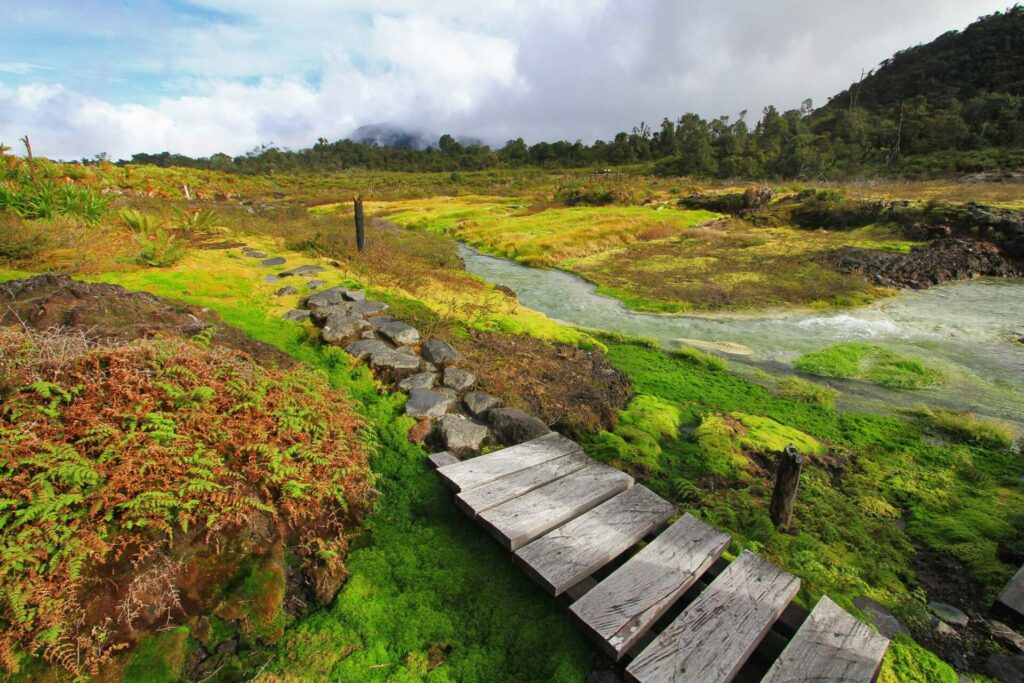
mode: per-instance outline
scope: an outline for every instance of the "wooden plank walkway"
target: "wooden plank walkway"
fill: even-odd
[[[636,655],[625,670],[632,680],[644,683],[731,681],[790,605],[800,586],[799,579],[746,550],[730,564],[658,635],[651,634],[661,618],[687,593],[709,582],[709,574],[730,543],[730,538],[690,515],[684,515],[599,582],[591,577],[662,527],[677,511],[673,504],[634,482],[631,476],[591,459],[574,442],[556,433],[463,462],[444,452],[429,458],[442,480],[456,492],[456,504],[488,529],[515,557],[516,561],[549,592],[577,600],[570,607],[575,618],[614,660]],[[876,674],[889,642],[826,598],[822,599],[771,667],[765,680],[773,683],[805,681],[871,681]]]

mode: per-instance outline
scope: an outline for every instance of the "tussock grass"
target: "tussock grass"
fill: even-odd
[[[890,388],[914,390],[941,383],[943,379],[941,373],[914,359],[906,358],[875,345],[851,342],[838,344],[801,355],[794,363],[794,367],[801,372],[822,377],[862,380]]]
[[[980,417],[968,411],[957,411],[935,408],[922,408],[918,413],[924,420],[942,431],[968,443],[985,448],[1002,449],[1010,449],[1020,436],[1012,426],[997,420]]]

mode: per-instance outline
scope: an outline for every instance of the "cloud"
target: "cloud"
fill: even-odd
[[[389,122],[414,129],[476,136],[496,145],[509,138],[590,140],[692,110],[708,117],[748,110],[753,120],[767,103],[790,109],[809,96],[819,104],[893,52],[963,26],[984,12],[1000,9],[1005,1],[913,0],[863,0],[855,5],[836,0],[721,3],[704,0],[581,0],[556,4],[541,0],[450,0],[425,6],[416,0],[299,0],[255,5],[245,0],[193,0],[189,3],[151,0],[128,4],[40,1],[12,18],[0,64],[0,140],[14,140],[28,131],[40,153],[62,158],[169,151],[205,156],[221,150],[236,155],[263,143],[302,148],[319,138],[338,139],[364,123]]]

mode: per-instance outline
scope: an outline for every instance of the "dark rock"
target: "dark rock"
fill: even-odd
[[[928,609],[940,620],[954,626],[963,627],[967,626],[970,620],[967,614],[954,606],[941,602],[933,601],[928,603]]]
[[[359,315],[364,317],[378,314],[388,310],[388,304],[380,302],[354,301],[350,303],[351,309],[353,315]]]
[[[413,327],[401,321],[394,321],[383,324],[376,328],[376,332],[398,345],[405,345],[414,344],[418,342],[420,338],[419,332]]]
[[[279,273],[279,276],[284,277],[307,275],[313,275],[325,271],[324,267],[316,265],[302,265]]]
[[[459,362],[462,356],[448,343],[440,340],[430,339],[423,343],[422,348],[422,356],[428,361],[442,367],[446,365]]]
[[[244,255],[250,258],[259,259],[263,259],[267,257],[266,253],[259,251],[252,250],[250,251],[243,251]]]
[[[274,266],[283,265],[287,260],[283,257],[273,257],[261,261],[261,265],[269,267]]]
[[[297,289],[294,287],[289,285],[283,287],[279,289],[275,292],[275,296],[279,297],[284,296],[297,294]]]
[[[388,323],[397,321],[395,318],[388,316],[378,316],[376,317],[368,318],[367,322],[374,331],[379,331],[380,327]]]
[[[422,361],[419,356],[406,350],[398,349],[390,349],[374,352],[371,357],[370,364],[372,368],[382,374],[384,378],[392,382],[397,382],[404,378],[417,373],[420,369]]]
[[[382,341],[377,339],[361,339],[351,343],[345,347],[346,352],[352,356],[361,360],[369,357],[376,353],[391,351],[391,347]]]
[[[544,435],[552,431],[541,420],[517,408],[494,408],[487,412],[487,418],[496,438],[502,443],[510,446],[529,441]]]
[[[309,307],[312,321],[315,325],[322,326],[331,315],[340,315],[347,316],[351,315],[350,305],[346,303],[341,304],[321,305],[317,305]]]
[[[429,420],[420,420],[410,428],[407,434],[408,439],[413,443],[422,443],[431,432],[432,426]]]
[[[317,290],[325,284],[322,280],[318,280],[314,279],[307,282],[307,287],[312,290]]]
[[[273,275],[266,275],[264,278],[264,283],[276,283],[281,281],[280,277]]]
[[[860,596],[853,598],[853,604],[868,616],[880,633],[888,638],[892,638],[898,633],[910,634],[908,628],[888,609],[876,601],[867,597]]]
[[[1002,683],[1024,683],[1024,655],[1009,655],[998,653],[991,656],[986,663],[986,673]]]
[[[426,389],[414,389],[410,393],[406,406],[407,415],[419,419],[433,419],[438,418],[446,414],[448,409],[452,403],[453,399],[443,394]]]
[[[343,288],[333,287],[315,293],[306,298],[306,306],[312,308],[319,306],[336,305],[344,304]]]
[[[443,378],[443,384],[453,389],[458,392],[468,389],[474,385],[476,381],[476,376],[472,373],[461,368],[448,367],[444,369]]]
[[[340,345],[359,336],[366,326],[362,318],[340,314],[333,314],[326,319],[321,330],[321,338],[325,343]]]
[[[346,289],[344,295],[347,300],[355,302],[364,301],[366,300],[366,293],[361,290],[356,290]]]
[[[478,391],[472,391],[466,393],[463,398],[463,402],[467,410],[474,416],[481,416],[487,413],[487,411],[501,403],[499,399],[486,393]]]
[[[482,445],[488,437],[488,428],[465,417],[457,415],[444,415],[438,419],[434,427],[433,438],[439,446],[457,455],[473,453],[478,453]]]
[[[310,310],[293,309],[282,316],[283,319],[293,321],[302,321],[310,318]]]
[[[411,376],[404,379],[397,385],[400,390],[408,392],[414,389],[431,389],[435,386],[437,379],[437,374],[432,372],[422,372]]]

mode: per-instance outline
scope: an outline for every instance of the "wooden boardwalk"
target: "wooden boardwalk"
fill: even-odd
[[[763,680],[778,683],[821,681],[868,682],[875,678],[889,641],[825,598],[805,617],[780,653],[775,627],[791,612],[801,612],[791,603],[800,588],[800,579],[746,550],[729,565],[721,559],[732,539],[687,513],[665,528],[677,512],[676,507],[623,473],[587,457],[573,440],[554,434],[462,462],[445,452],[429,458],[444,482],[456,492],[456,505],[489,530],[531,576],[553,595],[570,597],[572,615],[614,661],[632,658],[625,671],[632,680],[642,683],[684,682],[709,683],[732,681],[755,651],[768,652],[773,661]],[[644,539],[649,540],[639,551],[630,552]]]

